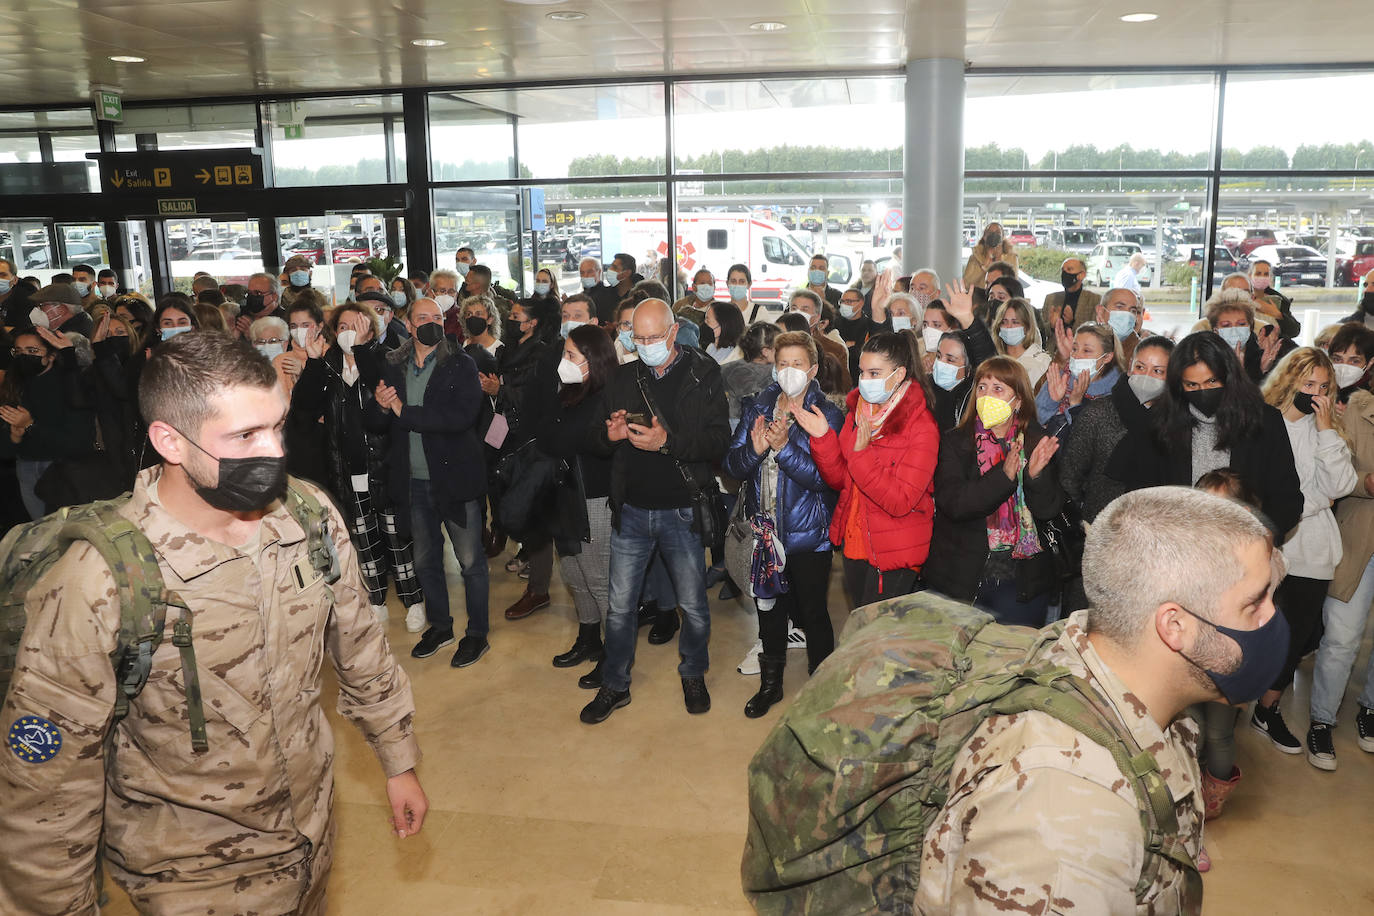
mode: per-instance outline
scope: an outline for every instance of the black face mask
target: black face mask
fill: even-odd
[[[15,357],[13,364],[15,374],[24,379],[33,378],[44,371],[43,357],[31,354],[22,354]]]
[[[1065,271],[1061,271],[1060,281],[1062,286],[1066,289],[1074,285],[1077,281],[1077,275]]]
[[[1374,315],[1374,291],[1363,293],[1361,301],[1361,306],[1364,312],[1368,314]]]
[[[415,337],[418,342],[426,346],[437,346],[444,337],[444,330],[442,324],[436,322],[432,322],[421,325],[415,330]]]
[[[1002,241],[1002,235],[999,233],[988,233],[985,237],[985,245],[989,248],[995,248],[1001,245]]]
[[[1298,392],[1294,394],[1293,403],[1294,408],[1304,415],[1311,415],[1314,411],[1313,397],[1310,393],[1302,392]]]
[[[260,292],[247,292],[245,299],[245,305],[248,313],[255,315],[261,313],[265,308],[265,294]]]
[[[1207,417],[1215,416],[1224,395],[1224,386],[1219,388],[1205,389],[1184,392],[1184,397],[1187,402]]]
[[[521,328],[521,323],[512,319],[505,319],[503,326],[503,335],[507,340],[516,341],[523,335]]]
[[[487,330],[489,326],[488,320],[477,316],[469,316],[464,322],[466,330],[469,336],[474,337],[482,336]]]
[[[183,437],[203,453],[218,461],[218,482],[214,485],[203,484],[186,472],[197,495],[210,506],[224,511],[241,512],[252,512],[264,510],[285,493],[287,479],[285,457],[216,458],[182,432]]]
[[[703,323],[699,331],[699,343],[702,348],[714,344],[716,337],[715,331]]]

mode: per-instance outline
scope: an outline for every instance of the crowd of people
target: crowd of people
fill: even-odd
[[[788,648],[803,646],[812,672],[834,648],[828,583],[835,564],[850,607],[929,588],[976,605],[1001,622],[1035,628],[1088,605],[1076,549],[1087,526],[1122,493],[1159,485],[1202,487],[1248,504],[1268,526],[1290,569],[1275,600],[1293,635],[1285,666],[1248,718],[1279,749],[1329,771],[1337,766],[1332,736],[1374,594],[1374,393],[1374,288],[1365,290],[1360,310],[1302,347],[1289,300],[1269,285],[1270,264],[1226,277],[1195,328],[1174,338],[1149,333],[1139,286],[1126,281],[1100,295],[1084,288],[1085,264],[1072,257],[1061,266],[1062,291],[1033,308],[1017,278],[1013,250],[992,223],[959,278],[943,285],[935,270],[863,267],[851,288],[830,286],[825,256],[814,257],[805,283],[776,303],[755,300],[746,264],[699,269],[676,301],[663,281],[673,266],[653,265],[647,280],[630,254],[579,264],[580,292],[562,294],[555,271],[540,269],[526,298],[499,287],[471,248],[429,275],[379,277],[357,264],[340,305],[312,286],[309,261],[293,256],[279,276],[257,273],[238,286],[205,275],[157,300],[118,290],[115,274],[78,265],[43,286],[0,259],[0,312],[3,316],[0,463],[5,528],[69,504],[123,493],[153,457],[137,405],[141,369],[164,342],[188,331],[242,337],[271,361],[290,404],[284,431],[290,473],[325,487],[346,519],[374,612],[384,623],[392,583],[420,659],[458,642],[450,664],[466,668],[489,652],[491,564],[529,582],[503,618],[515,622],[550,606],[554,557],[577,612],[578,632],[553,666],[584,666],[577,686],[596,691],[580,718],[597,724],[628,703],[639,629],[656,645],[677,637],[685,708],[706,712],[712,609],[707,589],[744,603],[758,620],[758,638],[738,667],[760,682],[744,713],[759,718],[780,700]],[[1217,704],[1195,712],[1205,731],[1204,790],[1214,815],[1242,776],[1233,752],[1237,708]],[[1299,740],[1279,709],[1300,659],[1316,652],[1309,729]],[[1367,672],[1354,721],[1361,748],[1374,753],[1374,680]],[[462,574],[463,621],[455,620],[445,576],[445,531]]]

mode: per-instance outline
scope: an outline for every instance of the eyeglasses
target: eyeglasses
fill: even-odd
[[[253,342],[255,346],[264,345],[284,344],[285,342],[284,338],[274,337],[273,338],[261,339],[255,339]]]
[[[659,340],[666,340],[669,332],[664,332],[662,334],[648,337],[638,336],[632,336],[632,340],[638,345],[647,345]]]

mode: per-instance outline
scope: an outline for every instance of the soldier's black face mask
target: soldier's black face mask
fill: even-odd
[[[239,458],[217,458],[188,436],[181,432],[184,439],[218,463],[218,480],[213,486],[196,480],[187,466],[183,466],[196,493],[210,506],[225,511],[250,512],[263,510],[284,494],[286,487],[286,458],[266,456]]]

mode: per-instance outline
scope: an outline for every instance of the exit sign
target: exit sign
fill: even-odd
[[[119,93],[105,90],[97,90],[92,93],[96,120],[101,121],[122,122],[122,98]]]

